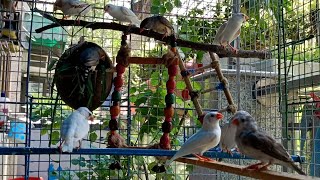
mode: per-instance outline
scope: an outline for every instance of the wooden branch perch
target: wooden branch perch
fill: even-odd
[[[46,26],[40,28],[35,30],[36,33],[40,33],[44,31],[55,27],[64,26],[77,26],[89,28],[93,30],[100,29],[108,29],[126,32],[126,33],[130,33],[144,36],[153,38],[157,40],[165,42],[166,44],[170,44],[171,37],[165,37],[163,40],[162,37],[163,35],[155,32],[146,30],[141,33],[139,27],[133,27],[129,28],[128,26],[118,24],[118,23],[94,22],[89,22],[81,20],[79,24],[75,24],[75,20],[63,20],[54,18],[56,22]],[[197,50],[209,51],[217,53],[221,57],[231,57],[254,58],[267,59],[271,58],[271,52],[267,51],[255,51],[239,50],[237,54],[228,49],[223,49],[221,46],[202,43],[194,42],[189,41],[177,38],[179,39],[176,40],[177,46],[186,47]]]
[[[184,163],[191,164],[211,169],[215,169],[221,171],[227,172],[239,175],[244,176],[260,179],[264,179],[269,180],[269,179],[284,180],[302,180],[317,179],[319,180],[320,178],[317,178],[313,177],[287,173],[283,172],[267,171],[250,171],[246,170],[244,171],[241,169],[245,167],[243,166],[242,166],[220,162],[208,162],[200,161],[194,158],[180,158],[176,160],[176,161]]]

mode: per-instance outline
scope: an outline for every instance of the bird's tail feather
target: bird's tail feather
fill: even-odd
[[[62,146],[62,152],[67,152],[71,153],[73,150],[73,143],[72,143],[68,141],[66,141]]]
[[[297,165],[292,162],[293,163],[290,163],[292,169],[293,169],[297,172],[302,175],[306,175],[306,173],[302,171],[302,169],[297,166]]]

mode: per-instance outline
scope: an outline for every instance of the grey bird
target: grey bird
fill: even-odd
[[[236,39],[240,34],[240,30],[243,23],[244,22],[250,18],[246,15],[242,13],[234,13],[230,19],[229,17],[229,20],[220,26],[215,36],[215,38],[213,44],[223,46],[224,48],[228,45],[230,48],[236,52],[238,51],[237,49],[230,45],[230,43]]]
[[[282,144],[279,143],[273,138],[264,132],[258,129],[257,123],[254,119],[248,112],[244,111],[238,111],[232,118],[232,123],[237,126],[236,137],[235,136],[236,143],[241,153],[245,155],[255,159],[260,160],[260,162],[256,164],[251,165],[243,169],[266,170],[271,164],[278,164],[284,166],[289,167],[293,169],[300,174],[307,175],[296,165],[295,165],[291,157],[285,149]]]
[[[151,17],[146,18],[141,22],[140,27],[140,33],[144,31],[145,30],[151,30],[158,33],[163,34],[162,40],[165,37],[170,36],[174,33],[174,29],[172,25],[165,17],[161,16],[153,16]]]
[[[174,160],[187,155],[192,154],[198,158],[199,160],[208,161],[213,161],[213,160],[204,156],[203,157],[203,153],[212,148],[218,145],[219,141],[220,141],[221,131],[219,124],[219,120],[223,119],[223,114],[222,114],[218,112],[210,112],[205,115],[203,122],[202,128],[196,133],[191,136],[182,146],[171,159],[167,161],[165,165],[167,166],[171,164]]]

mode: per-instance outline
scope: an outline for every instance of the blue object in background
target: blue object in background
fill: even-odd
[[[10,122],[10,129],[8,134],[8,138],[13,139],[11,140],[18,142],[16,141],[23,143],[25,143],[26,135],[25,136],[26,130],[26,124],[24,122],[20,122],[16,121],[17,122]]]
[[[316,127],[318,128],[315,128],[314,145],[311,161],[310,166],[310,175],[313,176],[320,177],[320,127]]]

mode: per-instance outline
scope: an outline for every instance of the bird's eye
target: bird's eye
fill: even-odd
[[[241,122],[244,122],[246,120],[242,119],[241,118]]]
[[[215,115],[213,114],[211,114],[211,117],[215,117]]]

